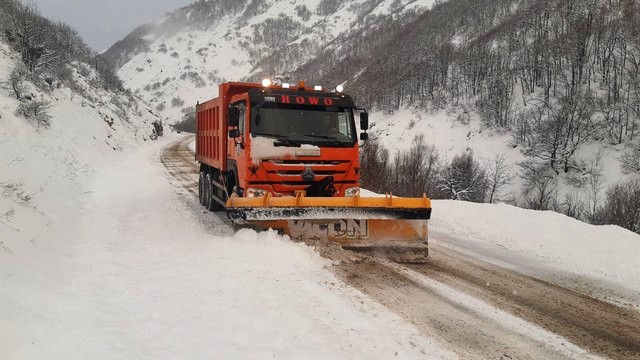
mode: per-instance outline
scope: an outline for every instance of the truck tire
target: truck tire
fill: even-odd
[[[207,174],[206,177],[207,196],[205,207],[210,211],[219,211],[223,209],[222,205],[217,202],[214,194],[218,194],[218,189],[213,183],[213,177],[211,174]]]
[[[211,205],[213,197],[213,193],[214,189],[212,187],[211,178],[210,174],[206,174],[205,177],[205,182],[204,186],[205,192],[205,197],[204,201],[205,201],[204,205],[206,209],[210,211],[211,209]]]
[[[204,173],[202,170],[199,175],[198,188],[198,192],[200,204],[203,205],[205,204],[205,199],[204,186],[205,184]]]

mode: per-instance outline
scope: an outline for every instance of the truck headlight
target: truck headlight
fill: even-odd
[[[249,197],[257,198],[265,196],[267,192],[266,190],[253,188],[248,188],[245,193],[246,193],[246,196]]]
[[[359,194],[360,190],[360,188],[358,187],[350,187],[352,188],[347,188],[345,191],[345,196],[348,197],[353,197]]]

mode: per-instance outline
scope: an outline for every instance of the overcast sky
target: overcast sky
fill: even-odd
[[[146,23],[152,22],[160,18],[166,13],[193,2],[196,0],[33,0],[37,5],[42,15],[52,20],[60,20],[74,27],[91,47],[98,51],[105,50],[117,41],[123,38],[135,28]]]

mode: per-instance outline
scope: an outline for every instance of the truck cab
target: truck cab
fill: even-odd
[[[316,91],[266,88],[256,88],[232,97],[230,102],[228,156],[229,165],[237,175],[235,190],[240,196],[261,197],[267,192],[275,196],[293,196],[297,190],[305,190],[309,196],[351,196],[359,190],[359,154],[357,130],[354,117],[354,103],[349,95]]]

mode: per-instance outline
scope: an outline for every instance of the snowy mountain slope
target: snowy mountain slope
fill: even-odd
[[[394,154],[398,145],[410,144],[414,134],[424,134],[427,144],[436,146],[446,162],[470,149],[481,163],[494,162],[497,156],[504,155],[513,179],[502,199],[522,200],[524,191],[519,164],[528,158],[523,155],[529,145],[517,139],[509,127],[499,128],[488,123],[487,117],[492,118],[477,107],[492,102],[483,95],[454,95],[454,85],[469,89],[474,79],[461,76],[472,70],[484,75],[493,58],[482,59],[492,39],[528,26],[526,15],[539,16],[544,8],[534,1],[512,1],[513,5],[459,0],[437,4],[426,1],[311,2],[258,1],[231,5],[224,2],[197,3],[179,10],[156,23],[142,27],[104,54],[122,66],[119,73],[127,85],[155,106],[169,122],[177,121],[190,111],[195,102],[217,95],[217,84],[225,80],[256,79],[257,75],[291,74],[292,80],[303,79],[328,86],[346,82],[346,91],[355,96],[359,105],[371,104],[385,112],[374,114],[374,135]],[[585,184],[596,169],[600,169],[604,177],[598,196],[601,202],[607,188],[625,178],[619,160],[629,145],[604,142],[601,136],[594,136],[591,140],[580,144],[571,159],[573,171],[558,176],[557,202],[561,204],[568,197],[585,199]],[[535,95],[525,95],[517,78],[513,90],[513,109],[524,118]],[[489,93],[493,86],[478,91],[482,94]],[[562,4],[554,2],[551,6],[563,10]],[[503,43],[498,41],[496,51],[502,51]],[[462,116],[469,125],[455,121]],[[600,152],[599,164],[593,164]],[[396,113],[387,117],[390,109]],[[219,10],[210,14],[211,7]]]
[[[240,80],[262,74],[275,75],[286,75],[317,56],[320,51],[333,53],[342,48],[342,57],[349,56],[349,49],[358,42],[361,33],[391,20],[406,22],[434,3],[430,0],[377,0],[373,1],[355,0],[341,2],[328,0],[302,1],[267,0],[269,1],[236,2],[232,5],[221,1],[197,2],[190,6],[180,9],[155,23],[140,28],[106,52],[104,56],[120,68],[118,73],[128,87],[156,107],[169,122],[180,120],[189,106],[217,95],[217,85],[224,81]]]
[[[513,135],[487,128],[476,115],[469,116],[467,121],[459,121],[460,109],[429,111],[406,107],[392,113],[379,111],[371,114],[371,138],[377,141],[390,151],[392,159],[394,154],[410,150],[414,136],[423,136],[426,144],[434,146],[444,163],[448,163],[457,155],[472,152],[477,161],[486,165],[493,163],[497,156],[503,156],[513,179],[500,197],[501,200],[518,199],[525,185],[518,164],[526,160],[519,146],[514,146]],[[600,155],[599,166],[602,172],[601,196],[608,187],[626,179],[634,178],[634,174],[623,174],[619,159],[627,148],[623,145],[609,145],[596,141],[584,144],[580,147],[576,157],[578,163],[584,165],[584,174],[570,177],[560,177],[558,181],[557,197],[561,202],[566,195],[574,195],[586,201],[585,184],[590,176],[589,169]]]
[[[112,92],[94,86],[96,74],[86,64],[71,63],[72,77],[77,85],[73,90],[65,86],[48,91],[40,90],[28,81],[24,80],[25,96],[49,103],[50,127],[40,126],[16,112],[21,104],[9,90],[8,78],[14,65],[20,62],[20,57],[6,45],[0,41],[0,83],[4,85],[0,89],[0,194],[0,242],[7,252],[31,248],[48,230],[49,224],[66,219],[67,211],[74,206],[73,198],[81,195],[86,189],[85,181],[97,167],[117,161],[123,153],[157,137],[153,123],[158,120],[157,115],[136,99],[121,93]]]

